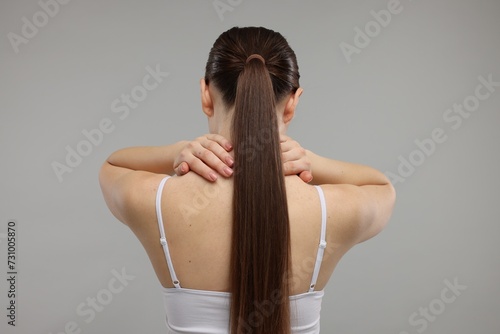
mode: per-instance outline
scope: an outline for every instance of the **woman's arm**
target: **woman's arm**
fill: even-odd
[[[379,171],[371,167],[359,164],[344,162],[323,157],[303,148],[291,138],[285,137],[282,141],[282,150],[284,154],[284,161],[288,161],[288,169],[296,173],[303,171],[311,173],[313,184],[320,184],[325,193],[330,216],[342,225],[336,239],[342,239],[344,244],[352,246],[371,238],[380,232],[390,219],[396,198],[396,194],[394,188],[387,177]]]
[[[315,184],[349,184],[357,186],[372,185],[384,185],[389,183],[388,178],[381,172],[371,167],[365,165],[340,161],[323,157],[308,150],[306,150],[306,154],[310,160],[313,178]]]
[[[171,145],[152,147],[132,147],[119,150],[111,154],[101,167],[99,174],[99,181],[103,195],[108,207],[115,217],[127,225],[135,221],[133,208],[137,203],[141,203],[154,192],[160,180],[165,174],[170,175],[175,173],[182,174],[192,169],[199,174],[206,173],[202,176],[214,182],[217,176],[214,170],[206,165],[207,163],[224,176],[230,176],[231,170],[220,160],[231,157],[224,147],[230,146],[226,138],[209,135],[191,142],[181,141]],[[187,150],[197,156],[196,160],[189,165],[182,160],[183,154]]]
[[[314,184],[318,185],[323,184],[349,184],[358,186],[367,185],[378,185],[387,184],[389,181],[385,175],[371,167],[359,164],[344,162],[323,157],[301,147],[299,143],[287,136],[282,136],[281,147],[283,154],[284,167],[286,175],[303,173],[307,172]]]
[[[232,174],[232,170],[228,166],[232,166],[232,159],[229,152],[232,148],[228,140],[219,135],[211,134],[199,137],[192,141],[180,141],[170,145],[160,146],[132,147],[119,150],[111,154],[108,158],[106,162],[111,165],[137,171],[146,171],[151,173],[172,175],[176,173],[181,175],[193,170],[204,177],[208,180],[213,181],[217,180],[217,173],[227,177]]]
[[[344,242],[352,246],[365,241],[377,235],[387,224],[392,214],[396,198],[396,192],[389,179],[380,171],[368,166],[329,159],[318,155],[308,150],[306,154],[310,160],[313,178],[316,184],[321,184],[331,209],[331,215],[341,221],[345,222],[344,229]]]
[[[106,163],[109,163],[111,166],[120,167],[136,171],[145,171],[160,174],[165,174],[172,175],[174,172],[174,161],[187,142],[181,141],[174,144],[163,146],[133,147],[121,149],[113,153],[107,158]]]

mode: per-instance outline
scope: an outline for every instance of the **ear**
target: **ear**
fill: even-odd
[[[209,117],[213,116],[214,112],[214,109],[213,100],[211,96],[209,91],[209,87],[206,83],[204,78],[203,77],[200,81],[201,97],[201,104],[203,112]]]
[[[291,94],[287,102],[286,103],[283,115],[283,122],[288,125],[289,122],[293,119],[296,107],[299,101],[299,99],[302,93],[303,93],[303,89],[299,87],[294,94]]]

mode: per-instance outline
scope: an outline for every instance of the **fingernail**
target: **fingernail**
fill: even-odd
[[[233,172],[232,169],[231,169],[228,167],[224,167],[224,170],[227,175],[232,175]]]
[[[232,166],[234,163],[233,159],[229,157],[226,159],[226,163],[227,162],[229,166]]]
[[[212,181],[216,181],[217,179],[217,175],[214,173],[210,173],[209,176]]]

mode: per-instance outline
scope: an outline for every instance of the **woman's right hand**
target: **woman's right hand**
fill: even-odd
[[[210,181],[216,181],[219,174],[228,177],[234,173],[231,168],[234,164],[234,160],[232,156],[232,144],[224,137],[217,134],[207,134],[187,143],[176,158],[174,162],[174,170],[177,175],[183,175],[191,171],[196,173]]]

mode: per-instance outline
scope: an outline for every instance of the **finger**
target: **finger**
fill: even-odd
[[[180,176],[186,174],[188,171],[189,173],[189,165],[187,162],[183,161],[176,167],[174,167],[174,170],[175,174]]]
[[[192,164],[194,160],[199,159],[195,156],[195,152],[200,152],[205,149],[202,146],[199,141],[202,138],[197,138],[196,140],[189,142],[175,159],[174,162],[174,169],[176,169],[183,166],[180,165],[184,162],[188,165],[187,167]]]
[[[192,170],[199,174],[204,172],[208,169],[202,167],[199,171],[197,167],[202,165],[198,163],[203,162],[205,166],[213,171],[214,170],[220,174],[227,177],[231,176],[233,172],[231,168],[225,163],[212,151],[208,149],[201,150],[196,156],[199,160],[196,161],[196,164],[190,164],[191,171]],[[223,156],[227,155],[230,159],[230,157],[227,152]]]
[[[305,170],[302,167],[301,169],[299,161],[289,161],[283,164],[283,171],[284,175],[296,175]]]
[[[283,142],[289,141],[291,138],[288,136],[281,134],[280,135],[280,140],[281,144]]]
[[[205,136],[210,140],[217,142],[220,146],[226,150],[227,152],[232,150],[233,147],[230,141],[221,135],[217,134],[209,134]]]
[[[182,162],[180,166],[179,165],[181,175],[188,173],[190,169],[189,166],[190,165],[186,162]]]
[[[309,161],[305,159],[301,159],[299,160],[294,160],[288,161],[283,164],[283,170],[285,175],[295,175],[300,173],[304,171],[311,171],[311,166]]]
[[[295,141],[290,139],[280,143],[281,151],[284,152],[290,151],[296,148],[298,148],[301,146]]]
[[[300,173],[299,176],[304,182],[309,183],[313,180],[313,177],[311,172],[307,171],[304,171]]]
[[[285,152],[291,151],[293,148],[293,147],[292,143],[291,143],[287,141],[285,142],[281,142],[280,144],[280,148],[282,153]]]
[[[282,162],[285,163],[291,161],[297,160],[301,160],[303,158],[304,154],[303,154],[298,150],[288,150],[290,151],[282,152]]]
[[[196,160],[189,166],[191,171],[193,171],[197,174],[209,181],[216,181],[218,177],[215,171],[213,170],[200,160]]]
[[[210,140],[208,140],[202,143],[204,148],[213,154],[221,162],[228,167],[232,167],[234,161],[231,154],[218,142]],[[219,170],[225,168],[215,160],[213,159],[204,162],[208,163],[212,168]],[[209,153],[203,152],[203,154],[207,154],[211,159],[212,157]],[[213,161],[214,165],[210,164]]]

